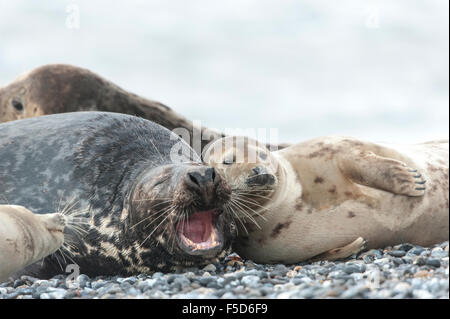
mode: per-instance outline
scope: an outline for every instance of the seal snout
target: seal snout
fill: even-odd
[[[194,170],[187,173],[185,179],[185,184],[188,189],[200,198],[202,207],[207,208],[216,207],[218,203],[220,204],[229,199],[231,193],[229,189],[225,184],[225,182],[215,169],[211,167],[199,167]]]
[[[252,172],[249,176],[246,181],[246,184],[251,185],[273,185],[275,182],[275,178],[273,174],[270,174],[266,168],[262,166],[257,166],[252,169]]]

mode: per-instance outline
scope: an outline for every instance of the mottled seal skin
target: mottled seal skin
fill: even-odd
[[[22,206],[10,205],[0,205],[0,283],[6,280],[11,276],[31,264],[38,261],[60,249],[64,242],[64,229],[66,224],[64,215],[57,213],[53,214],[39,215],[34,214],[30,211]]]
[[[230,197],[230,189],[213,168],[203,165],[198,156],[182,139],[159,125],[137,117],[115,113],[97,112],[77,112],[37,117],[0,124],[0,192],[8,203],[25,206],[38,215],[55,210],[60,203],[74,202],[70,210],[88,213],[82,217],[89,219],[89,225],[82,234],[68,230],[64,233],[71,244],[68,250],[69,258],[79,264],[81,272],[90,275],[133,274],[157,270],[171,271],[180,267],[214,262],[228,253],[234,231],[233,221],[221,209]],[[59,273],[67,258],[54,254],[40,263],[28,268],[25,273],[46,277]]]
[[[42,66],[22,75],[10,84],[0,89],[0,122],[28,118],[43,115],[81,111],[99,111],[114,112],[138,116],[153,121],[171,130],[178,128],[185,128],[190,136],[183,136],[196,150],[200,151],[194,143],[194,134],[203,137],[196,137],[196,143],[201,143],[202,148],[211,141],[224,136],[219,133],[204,127],[196,128],[194,133],[193,123],[175,112],[164,104],[138,96],[123,89],[89,70],[69,65],[56,64]]]
[[[217,141],[206,152],[205,161],[219,170],[231,187],[235,213],[241,216],[242,223],[237,222],[239,232],[234,249],[243,257],[266,263],[294,263],[312,258],[317,260],[345,258],[365,248],[378,248],[408,242],[426,246],[449,239],[449,141],[436,141],[412,145],[376,144],[348,137],[330,136],[306,141],[276,152],[270,152],[262,145],[246,138],[239,148],[233,140],[237,138],[229,137]],[[248,154],[254,154],[251,160]]]

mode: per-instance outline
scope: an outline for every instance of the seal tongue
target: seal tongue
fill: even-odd
[[[200,211],[191,215],[188,220],[183,223],[179,225],[179,229],[185,237],[194,243],[199,243],[206,242],[210,238],[213,226],[212,227],[213,215],[214,211]]]

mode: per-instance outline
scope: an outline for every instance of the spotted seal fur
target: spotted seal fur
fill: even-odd
[[[240,255],[258,262],[271,263],[293,263],[309,259],[337,259],[347,257],[365,248],[378,248],[406,242],[425,246],[449,239],[449,147],[448,140],[409,145],[372,143],[348,137],[331,136],[306,141],[275,152],[270,152],[262,145],[250,139],[240,139],[229,137],[216,141],[206,152],[205,161],[219,170],[231,187],[235,213],[241,217],[241,223],[237,222],[239,233],[235,248]]]

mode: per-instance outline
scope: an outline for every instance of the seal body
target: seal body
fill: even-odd
[[[64,234],[65,220],[64,216],[58,213],[54,214],[36,215],[22,206],[8,205],[0,205],[0,282],[7,280],[9,276],[38,261],[60,249],[64,242]]]
[[[43,115],[81,111],[99,111],[114,112],[138,116],[152,121],[172,130],[176,130],[198,153],[207,143],[224,135],[204,127],[194,127],[193,123],[175,112],[170,108],[162,103],[144,98],[123,89],[89,70],[69,65],[57,64],[52,64],[39,67],[18,77],[15,81],[0,89],[0,122],[28,118]]]
[[[79,265],[81,272],[89,275],[126,274],[156,270],[168,271],[180,267],[211,262],[225,254],[231,243],[233,226],[227,215],[222,213],[221,207],[229,197],[227,186],[214,169],[201,164],[198,156],[182,139],[159,125],[137,117],[113,113],[91,112],[78,112],[37,117],[0,124],[0,193],[7,203],[26,206],[37,215],[57,211],[61,205],[67,205],[81,217],[88,221],[82,232],[66,231],[66,237],[70,245],[66,252],[67,258],[55,254],[45,259],[43,264],[31,265],[25,272],[43,277],[51,276],[61,272],[61,265],[70,261]]]
[[[244,227],[240,227],[235,249],[242,256],[258,262],[277,263],[294,263],[312,258],[321,259],[334,259],[346,257],[366,247],[377,248],[407,242],[426,246],[449,239],[449,164],[448,141],[440,141],[411,145],[399,145],[377,144],[350,138],[333,136],[306,141],[272,153],[257,145],[252,148],[245,142],[246,154],[256,151],[255,161],[249,161],[247,155],[243,156],[243,162],[225,161],[232,153],[236,161],[237,155],[245,153],[240,149],[232,146],[231,151],[216,151],[209,159],[223,174],[235,193],[236,211],[245,218]]]

